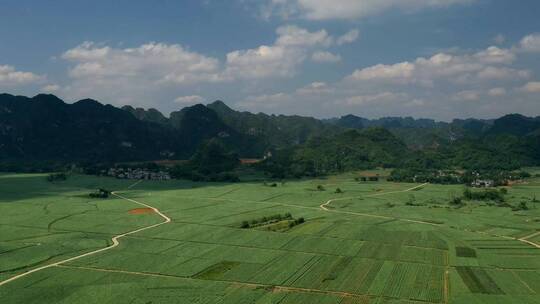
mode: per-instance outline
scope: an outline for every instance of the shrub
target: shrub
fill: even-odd
[[[47,176],[47,181],[51,182],[58,181],[63,181],[67,179],[67,175],[64,173],[52,173]]]
[[[522,210],[524,211],[529,210],[529,207],[528,207],[526,202],[523,201],[519,203],[519,205],[512,207],[512,210],[515,211],[522,211]]]
[[[463,193],[463,197],[468,200],[485,201],[494,201],[500,203],[505,201],[504,194],[502,191],[492,190],[478,191],[472,191],[468,188],[466,188]]]
[[[325,190],[324,186],[320,185],[318,185],[317,188],[318,191],[325,191]]]
[[[457,206],[461,206],[463,205],[463,201],[461,197],[455,197],[448,203],[451,205]]]
[[[288,227],[291,228],[297,225],[304,223],[305,219],[303,217],[296,219],[294,219],[291,213],[286,213],[284,214],[277,214],[269,216],[264,216],[258,219],[254,219],[250,221],[242,221],[239,227],[243,229],[253,228],[267,225],[284,221],[288,221]]]
[[[335,191],[336,194],[340,194],[344,192],[339,188],[338,187]]]
[[[105,189],[98,189],[97,191],[89,194],[90,197],[93,198],[108,198],[111,193],[111,192]]]

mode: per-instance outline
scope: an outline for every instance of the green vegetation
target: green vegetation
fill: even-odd
[[[305,222],[305,219],[302,217],[296,219],[289,213],[282,214],[284,215],[278,214],[270,216],[265,216],[260,218],[247,221],[243,221],[239,228],[245,229],[249,229],[253,228],[264,227],[268,230],[276,231],[284,229],[282,227],[292,228]]]
[[[476,252],[473,248],[467,247],[463,247],[459,246],[457,247],[456,248],[456,256],[459,257],[477,258]]]
[[[494,201],[498,203],[501,203],[505,201],[505,199],[504,195],[505,195],[507,191],[506,189],[496,190],[489,189],[481,191],[473,191],[469,188],[466,188],[463,193],[463,197],[468,200],[475,201]]]
[[[363,303],[457,303],[537,303],[540,292],[540,251],[520,238],[539,243],[537,233],[540,210],[533,200],[540,188],[537,177],[505,188],[504,203],[515,207],[526,201],[529,211],[500,208],[488,201],[464,199],[462,185],[428,184],[419,191],[411,191],[420,184],[387,182],[384,178],[373,182],[355,182],[354,177],[373,175],[362,171],[318,179],[287,180],[283,186],[269,187],[260,180],[238,183],[213,183],[178,180],[140,182],[102,177],[72,174],[66,181],[51,183],[47,181],[48,174],[0,174],[0,281],[37,267],[112,245],[111,237],[164,222],[155,212],[141,213],[145,207],[134,202],[140,202],[156,208],[171,218],[171,222],[119,238],[117,247],[30,274],[0,287],[3,303],[184,303]],[[113,191],[126,199],[112,195],[106,200],[91,198],[87,194],[99,188]],[[449,206],[448,201],[459,196],[464,204],[460,209]],[[486,190],[468,189],[485,197],[493,197]],[[241,229],[244,220],[252,229]],[[330,201],[327,212],[320,206]],[[290,228],[290,222],[305,222]],[[319,185],[328,191],[315,191]]]
[[[47,176],[47,181],[51,182],[60,181],[65,181],[67,179],[67,175],[64,173],[52,173]]]
[[[239,182],[239,177],[232,171],[241,164],[237,155],[233,153],[227,152],[222,143],[216,139],[214,139],[202,145],[188,162],[175,166],[171,171],[171,175],[176,178],[184,178],[196,181],[223,182]]]
[[[108,198],[110,196],[111,192],[107,190],[103,189],[98,189],[98,190],[89,194],[90,197],[93,198],[103,198],[101,199]]]

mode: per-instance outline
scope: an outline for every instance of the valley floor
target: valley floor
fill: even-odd
[[[478,202],[469,202],[462,208],[450,207],[448,202],[462,191],[464,187],[426,184],[403,184],[384,182],[356,182],[351,174],[311,180],[289,181],[272,188],[260,182],[232,184],[210,184],[181,181],[147,181],[139,182],[87,176],[71,176],[67,181],[50,183],[40,174],[0,174],[0,298],[3,303],[284,303],[526,303],[540,303],[540,203],[533,202],[534,195],[540,195],[540,178],[510,187],[507,199],[511,206],[526,200],[529,209],[519,211]],[[279,223],[241,229],[242,222],[288,213],[306,222],[290,228]],[[115,190],[110,199],[89,199],[88,194],[96,188]]]

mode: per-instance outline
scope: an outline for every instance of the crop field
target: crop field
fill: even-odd
[[[0,174],[0,303],[211,303],[254,304],[321,303],[335,304],[508,303],[540,304],[540,203],[534,199],[540,196],[540,179],[536,178],[508,187],[507,206],[501,207],[485,202],[468,202],[459,208],[449,204],[451,198],[463,192],[463,186],[355,181],[353,173],[320,179],[292,180],[271,187],[260,181],[229,184],[176,181],[132,181],[72,174],[66,181],[48,182],[43,174]],[[304,218],[305,222],[288,226],[285,221],[276,232],[258,226],[241,228],[241,223],[288,213],[295,219]],[[90,198],[88,194],[99,188],[115,191],[108,199]],[[527,201],[528,210],[511,208]]]

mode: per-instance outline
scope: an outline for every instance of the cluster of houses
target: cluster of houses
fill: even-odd
[[[475,177],[475,179],[471,182],[471,186],[473,187],[480,188],[486,188],[495,187],[496,185],[496,181],[492,179],[490,179],[482,178],[481,174],[478,172],[472,172],[473,177]]]
[[[474,180],[471,184],[472,187],[483,188],[495,187],[495,181],[493,180],[488,180],[476,179],[478,180]]]
[[[114,177],[121,179],[128,179],[151,180],[170,180],[171,178],[170,173],[163,171],[152,171],[147,169],[135,168],[136,169],[128,168],[110,168],[105,175],[109,176]]]

